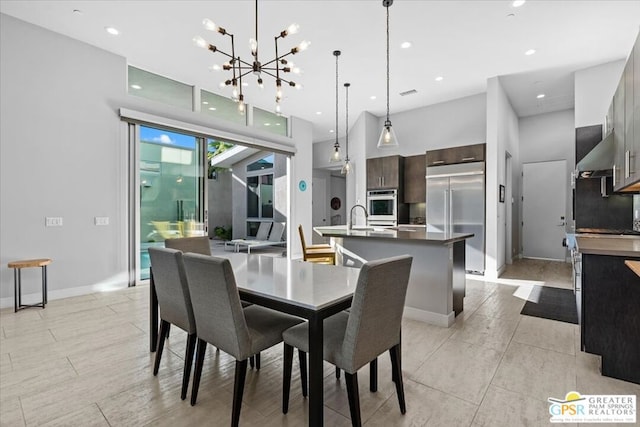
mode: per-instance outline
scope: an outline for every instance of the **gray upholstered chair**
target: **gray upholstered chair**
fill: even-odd
[[[357,372],[360,368],[373,361],[381,354],[388,350],[390,354],[392,366],[392,380],[395,382],[401,413],[406,413],[401,366],[400,335],[401,324],[412,259],[412,256],[399,256],[365,263],[360,272],[350,312],[343,311],[324,320],[323,358],[344,371],[353,426],[361,426],[358,391]],[[308,353],[308,323],[293,326],[282,333],[285,344],[283,398],[283,412],[287,413],[290,384],[293,346]]]
[[[174,238],[165,240],[165,247],[182,251],[184,253],[195,253],[205,255],[211,255],[211,249],[208,236],[195,236],[197,237]],[[252,369],[255,365],[256,369],[260,369],[260,354],[258,353],[251,357],[249,362]],[[242,301],[242,306],[247,307],[251,305],[250,303]],[[268,225],[270,230],[271,224],[270,222],[268,223],[263,223]],[[167,335],[168,337],[168,330]]]
[[[242,308],[232,266],[228,259],[192,254],[184,254],[184,261],[188,284],[191,295],[198,336],[195,369],[192,390],[191,404],[195,406],[207,344],[210,343],[236,358],[233,402],[232,411],[232,426],[237,426],[239,421],[248,357],[282,342],[282,331],[302,322],[302,319],[256,305]]]
[[[173,249],[150,247],[149,252],[160,312],[160,328],[153,372],[154,377],[158,372],[165,340],[169,332],[169,325],[172,324],[184,330],[188,335],[184,366],[181,399],[186,398],[196,342],[196,327],[189,290],[186,279],[183,261],[182,252]]]

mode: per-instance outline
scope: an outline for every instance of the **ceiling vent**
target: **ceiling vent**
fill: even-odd
[[[406,91],[400,93],[401,96],[406,96],[411,95],[417,93],[417,90],[413,89]]]

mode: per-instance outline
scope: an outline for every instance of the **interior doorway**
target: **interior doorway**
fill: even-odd
[[[312,192],[312,202],[313,206],[312,213],[312,222],[313,226],[345,225],[347,223],[346,200],[346,177],[340,174],[340,170],[320,169],[314,169],[313,175]],[[319,243],[322,239],[314,233],[312,233],[314,243]]]
[[[523,201],[522,205],[523,231],[523,257],[528,258],[534,258],[563,261],[565,260],[565,248],[561,245],[565,234],[566,212],[566,160],[529,163],[523,164]]]

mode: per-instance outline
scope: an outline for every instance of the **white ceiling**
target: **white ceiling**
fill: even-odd
[[[487,78],[505,75],[504,86],[518,115],[522,116],[573,108],[573,71],[627,57],[640,27],[640,1],[594,1],[531,0],[515,9],[510,1],[436,1],[396,0],[390,9],[391,113],[485,92]],[[229,37],[203,30],[202,19],[208,17],[235,35],[237,53],[244,59],[249,58],[248,39],[254,36],[254,2],[250,0],[164,1],[22,1],[1,0],[1,12],[83,41],[126,57],[131,65],[221,94],[230,94],[230,89],[219,89],[218,84],[227,78],[227,73],[208,71],[211,65],[224,63],[224,56],[195,47],[191,39],[199,34],[221,49],[228,50]],[[335,136],[328,131],[335,128],[335,58],[331,52],[340,49],[340,111],[339,134],[344,135],[344,82],[351,82],[349,114],[352,123],[363,109],[379,116],[385,115],[385,9],[380,0],[338,1],[293,1],[259,0],[259,21],[260,58],[263,63],[274,57],[273,37],[293,22],[300,24],[300,32],[283,40],[280,49],[289,49],[303,40],[311,40],[310,49],[291,58],[304,72],[294,78],[305,86],[301,91],[286,87],[282,106],[284,114],[302,117],[314,123],[314,141],[330,140]],[[265,87],[261,92],[252,80],[245,90],[245,101],[270,111],[274,108],[275,82],[265,77]],[[105,32],[106,25],[120,29],[121,35],[111,36]],[[407,50],[399,47],[402,41],[411,41],[413,46]],[[418,93],[403,97],[399,93],[412,89]],[[523,54],[527,49],[537,49],[531,57]],[[535,97],[539,92],[547,95],[542,101]],[[434,80],[436,75],[445,77],[440,83]]]

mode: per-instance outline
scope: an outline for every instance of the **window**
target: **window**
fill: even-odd
[[[287,118],[283,116],[255,107],[253,107],[253,127],[261,129],[279,135],[287,136],[288,130],[287,128],[288,124]]]
[[[130,66],[128,68],[128,92],[129,94],[172,105],[189,110],[193,110],[193,90],[192,86],[155,74]]]
[[[231,122],[237,123],[242,125],[246,125],[247,119],[247,114],[243,115],[238,112],[238,104],[231,99],[201,89],[201,104],[200,111],[204,114]]]

